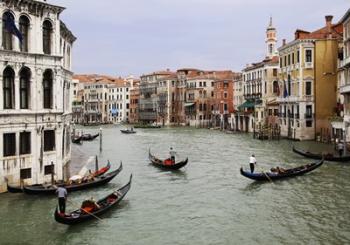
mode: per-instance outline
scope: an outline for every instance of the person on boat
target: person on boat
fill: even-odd
[[[337,146],[338,148],[339,157],[340,156],[342,156],[344,151],[344,144],[341,142],[339,142]]]
[[[132,126],[130,130],[132,133],[134,130]]]
[[[67,192],[66,188],[62,187],[58,187],[56,191],[56,193],[58,197],[59,210],[61,214],[65,214],[66,200],[67,196]]]
[[[254,171],[254,169],[256,165],[256,159],[254,154],[251,154],[253,155],[249,158],[249,162],[251,173],[255,172]]]
[[[90,198],[90,199],[83,201],[81,208],[84,211],[88,213],[100,209],[100,205],[95,201],[93,197]]]
[[[170,158],[173,164],[175,164],[175,160],[176,150],[175,152],[171,146],[170,148],[170,152],[169,150]]]

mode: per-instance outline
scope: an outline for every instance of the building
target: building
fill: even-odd
[[[343,39],[340,45],[339,53],[338,58],[338,84],[339,94],[337,110],[338,114],[337,116],[343,116],[343,121],[339,120],[336,123],[336,119],[332,121],[333,131],[334,138],[344,139],[346,143],[350,141],[350,132],[349,128],[350,124],[350,8],[342,18],[339,23],[343,25]]]
[[[130,105],[130,90],[131,84],[125,80],[120,78],[118,79],[114,79],[112,84],[109,85],[108,106],[108,122],[119,123],[128,123],[129,121]]]
[[[83,116],[84,109],[83,105],[84,97],[84,88],[83,83],[80,83],[78,79],[74,79],[74,75],[73,77],[72,84],[72,93],[73,91],[72,98],[72,121],[76,124],[82,124],[83,122],[84,114]]]
[[[335,115],[335,110],[337,103],[336,96],[337,86],[337,60],[339,44],[342,38],[342,34],[343,29],[341,24],[332,24],[332,16],[325,16],[326,23],[324,27],[313,32],[301,30],[296,30],[294,40],[288,43],[284,42],[282,47],[279,48],[280,62],[279,84],[281,93],[278,99],[279,104],[281,132],[282,136],[294,139],[305,140],[319,139],[323,141],[330,141],[332,128],[330,118]]]
[[[277,97],[279,92],[278,87],[278,76],[279,62],[276,49],[277,45],[277,32],[272,22],[272,18],[270,18],[269,24],[266,30],[266,57],[261,61],[256,63],[248,64],[242,73],[243,82],[237,81],[240,91],[239,90],[236,96],[240,97],[233,99],[238,102],[235,117],[235,129],[240,131],[251,132],[255,131],[258,128],[269,127],[278,123],[278,106]],[[243,86],[243,95],[244,101],[242,104],[242,88]]]
[[[70,137],[71,131],[71,94],[72,74],[71,69],[72,59],[71,55],[74,41],[77,39],[59,18],[64,8],[50,4],[45,1],[28,1],[1,1],[0,6],[2,16],[0,38],[1,42],[0,51],[0,68],[1,72],[0,81],[1,85],[0,96],[0,192],[6,191],[5,176],[10,184],[17,185],[24,184],[29,185],[42,183],[51,181],[51,176],[58,180],[66,178],[66,167],[71,155]],[[5,26],[13,24],[20,30],[15,35]]]
[[[142,75],[140,78],[140,86],[139,109],[139,113],[138,118],[140,123],[148,124],[149,123],[157,123],[159,118],[158,111],[158,105],[159,101],[158,92],[159,80],[163,78],[173,74],[170,70],[165,70],[167,71],[163,71],[155,72],[150,74]]]
[[[138,116],[139,112],[138,110],[139,106],[140,89],[139,88],[140,81],[136,80],[133,84],[132,82],[133,86],[130,89],[130,109],[129,122],[133,124],[135,124],[139,122]]]

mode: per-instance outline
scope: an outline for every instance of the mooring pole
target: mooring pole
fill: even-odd
[[[99,168],[98,163],[98,157],[96,154],[95,159],[95,171],[97,172]]]
[[[102,128],[100,128],[100,134],[99,132],[100,136],[99,134],[100,138],[99,136],[100,140],[100,152],[102,152]]]

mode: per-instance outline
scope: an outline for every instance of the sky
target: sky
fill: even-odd
[[[182,68],[196,68],[206,70],[218,70],[227,69],[240,72],[246,64],[261,61],[265,56],[265,32],[271,15],[274,25],[277,29],[278,47],[282,44],[282,39],[292,40],[296,29],[312,31],[325,26],[324,15],[334,15],[333,22],[338,22],[350,7],[349,0],[241,0],[46,0],[50,3],[65,7],[65,11],[61,14],[61,18],[78,39],[75,43],[73,49],[73,71],[78,74],[87,74],[94,73],[125,77],[129,75],[138,76],[156,71],[168,69],[174,70]]]

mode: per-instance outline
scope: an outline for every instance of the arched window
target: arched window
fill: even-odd
[[[52,30],[52,25],[50,21],[46,20],[45,20],[43,24],[43,50],[44,54],[51,54],[51,48]]]
[[[269,44],[269,54],[273,54],[273,44]]]
[[[28,52],[29,34],[29,30],[30,22],[27,16],[22,15],[19,20],[19,28],[23,38],[23,40],[20,48],[22,52]]]
[[[44,109],[50,109],[52,108],[53,94],[53,75],[51,70],[47,70],[44,72],[43,79],[43,105]]]
[[[31,73],[29,68],[25,67],[20,71],[20,109],[29,109],[30,93],[30,83]]]
[[[4,102],[3,100],[4,105],[4,109],[14,109],[15,105],[14,96],[14,82],[15,74],[12,68],[8,67],[4,70],[3,75],[3,94]]]
[[[67,67],[70,71],[71,62],[70,64],[71,51],[69,45],[67,48]]]
[[[9,12],[5,12],[2,17],[2,45],[5,50],[11,50],[13,49],[12,38],[12,34],[11,32],[7,30],[6,25],[7,21],[8,23],[8,18],[12,18],[14,21],[14,16]]]

